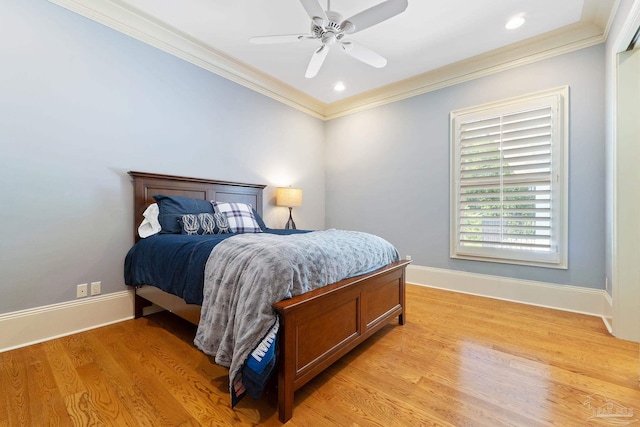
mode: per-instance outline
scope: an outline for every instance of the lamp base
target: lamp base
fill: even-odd
[[[286,224],[285,225],[285,229],[296,229],[296,225],[292,217],[292,209],[293,208],[289,207],[289,218]]]

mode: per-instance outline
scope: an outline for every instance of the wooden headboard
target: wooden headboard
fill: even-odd
[[[156,194],[161,194],[224,202],[235,202],[251,204],[261,216],[262,215],[263,191],[266,185],[242,183],[159,174],[131,171],[127,173],[133,178],[134,186],[134,231],[135,241],[139,240],[137,229],[143,218],[143,213],[148,206],[156,201],[151,197]]]

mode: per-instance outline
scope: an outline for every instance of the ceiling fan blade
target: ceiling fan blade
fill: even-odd
[[[312,56],[306,71],[305,76],[307,78],[312,78],[316,76],[322,65],[329,51],[329,46],[323,45],[317,49]]]
[[[366,47],[356,43],[352,42],[342,42],[341,46],[345,53],[367,64],[376,68],[382,68],[386,66],[387,60],[382,56]]]
[[[343,21],[340,28],[347,33],[354,33],[365,29],[384,21],[405,11],[408,5],[408,0],[388,0],[363,11]]]
[[[325,12],[321,5],[320,6],[319,0],[299,0],[310,18],[315,21],[314,17],[315,18],[319,18],[326,22],[328,20]],[[318,23],[318,25],[322,25],[322,23]]]
[[[292,35],[282,35],[264,36],[252,37],[249,41],[254,44],[272,44],[285,43],[296,42],[301,40],[307,38],[307,35],[294,34]]]

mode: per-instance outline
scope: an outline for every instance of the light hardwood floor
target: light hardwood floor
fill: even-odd
[[[567,426],[620,425],[626,422],[640,426],[639,345],[610,337],[600,318],[534,307],[409,285],[407,292],[407,323],[403,327],[392,323],[296,393],[296,404],[290,426]],[[274,392],[257,401],[247,397],[233,411],[229,406],[227,370],[215,365],[192,345],[195,327],[164,312],[142,319],[132,320],[0,354],[0,426],[87,426],[91,425],[140,426],[279,425]],[[617,412],[617,417],[604,417],[603,409]]]

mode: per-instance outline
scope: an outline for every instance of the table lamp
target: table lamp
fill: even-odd
[[[279,206],[289,207],[289,218],[285,226],[285,229],[297,229],[292,217],[292,208],[297,207],[302,205],[302,189],[298,188],[284,187],[278,187],[276,194],[276,205]]]

